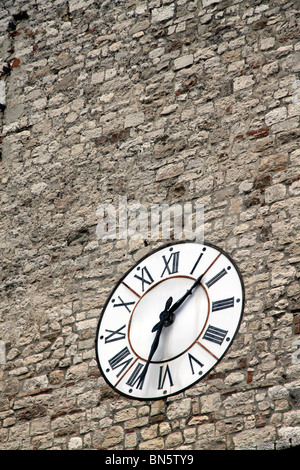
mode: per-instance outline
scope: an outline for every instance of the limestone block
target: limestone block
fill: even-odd
[[[0,364],[5,364],[6,362],[6,351],[5,342],[1,340],[0,341]]]
[[[153,23],[157,23],[169,20],[173,17],[175,8],[174,4],[170,4],[170,5],[159,7],[161,8],[154,8],[152,12],[152,21]]]
[[[140,112],[136,113],[130,114],[125,117],[125,121],[124,126],[126,128],[135,127],[143,123],[145,118],[143,112]]]
[[[171,419],[188,416],[190,412],[191,408],[191,401],[190,397],[185,399],[180,400],[182,401],[177,401],[170,404],[167,411],[167,415],[169,419]]]
[[[103,449],[108,449],[108,448],[120,443],[123,440],[124,436],[124,431],[122,427],[120,426],[112,426],[112,427],[95,431],[93,439],[93,442],[94,448]]]
[[[183,68],[187,67],[193,64],[194,59],[192,54],[188,55],[182,56],[174,60],[174,70],[179,70]]]
[[[234,91],[238,91],[243,89],[248,88],[254,85],[254,81],[252,76],[251,75],[249,76],[244,75],[235,79],[234,80],[233,87]]]
[[[286,119],[287,115],[287,111],[286,107],[281,107],[273,110],[266,114],[265,119],[266,124],[270,126],[283,120]]]
[[[200,400],[201,402],[201,412],[204,413],[212,412],[220,407],[221,403],[221,398],[219,393],[215,393],[203,397],[202,396]]]
[[[85,9],[94,3],[94,0],[70,0],[69,3],[69,8],[70,12],[74,12],[79,9]]]
[[[275,441],[276,437],[276,429],[272,426],[266,426],[259,429],[258,428],[254,429],[250,429],[242,431],[233,436],[233,441],[237,449],[238,448],[247,448],[254,447],[258,445],[263,442],[265,443],[271,441]]]
[[[0,80],[0,103],[1,105],[5,105],[6,103],[6,89],[5,82],[2,78],[2,80]]]
[[[210,6],[214,4],[220,3],[223,0],[202,0],[202,1],[203,8],[207,8],[205,7]]]
[[[83,447],[82,438],[80,437],[71,437],[68,444],[68,449],[71,450],[75,450],[82,449]]]
[[[272,203],[276,201],[284,199],[286,195],[286,186],[282,184],[277,184],[266,188],[265,193],[265,199],[266,203]]]
[[[166,165],[165,167],[160,168],[157,172],[156,181],[161,181],[165,179],[180,175],[183,171],[184,167],[184,165],[181,161],[180,163]]]
[[[94,85],[94,84],[98,84],[104,82],[105,74],[105,72],[104,71],[100,71],[92,74],[91,84]]]

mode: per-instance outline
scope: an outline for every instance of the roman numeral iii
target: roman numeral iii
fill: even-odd
[[[229,308],[234,307],[234,297],[230,297],[232,298],[229,298],[213,302],[212,303],[212,310],[213,312]]]

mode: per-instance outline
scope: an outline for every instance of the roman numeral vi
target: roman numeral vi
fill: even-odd
[[[172,385],[173,387],[173,382],[169,367],[168,364],[163,374],[163,366],[160,366],[159,376],[158,387],[159,390],[163,389],[167,376],[171,387]]]

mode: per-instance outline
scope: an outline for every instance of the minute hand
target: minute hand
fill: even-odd
[[[172,307],[169,308],[168,313],[168,317],[165,321],[167,322],[173,314],[181,305],[187,298],[190,294],[191,295],[195,287],[200,284],[201,280],[205,273],[203,273],[197,278],[193,284],[186,292],[183,296],[174,303]],[[161,322],[158,322],[153,328],[152,330],[153,332],[157,330],[160,326]]]
[[[204,273],[197,278],[193,284],[179,300],[177,300],[169,310],[169,313],[172,314],[178,309],[187,298],[190,294],[191,295],[196,286],[197,286],[200,284],[201,280],[204,275]]]
[[[157,332],[153,341],[147,361],[143,370],[139,378],[138,388],[142,388],[145,377],[147,373],[148,368],[153,356],[157,349],[162,331],[164,326],[164,322],[166,318],[168,315],[168,309],[170,306],[172,302],[172,297],[171,297],[167,300],[164,311],[160,313],[160,320],[155,326],[152,330],[152,331],[156,331],[157,329]]]
[[[169,309],[170,314],[173,314],[192,292],[197,285],[200,284],[201,280],[203,277],[208,271],[212,266],[218,259],[221,255],[221,253],[220,252],[217,256],[207,268],[195,281],[191,287],[174,305]]]
[[[203,277],[217,260],[221,255],[221,253],[220,252],[217,256],[202,274],[197,278],[193,284],[181,298],[173,304],[173,306],[168,310],[169,314],[167,319],[166,322],[173,316],[173,314],[181,305],[193,291],[196,286],[199,285]],[[160,323],[158,323],[153,327],[152,331],[156,331],[160,325]]]

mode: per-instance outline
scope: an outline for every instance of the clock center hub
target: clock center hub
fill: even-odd
[[[175,316],[174,313],[169,313],[168,317],[167,318],[164,322],[164,326],[167,327],[173,324],[174,320],[175,320]]]

